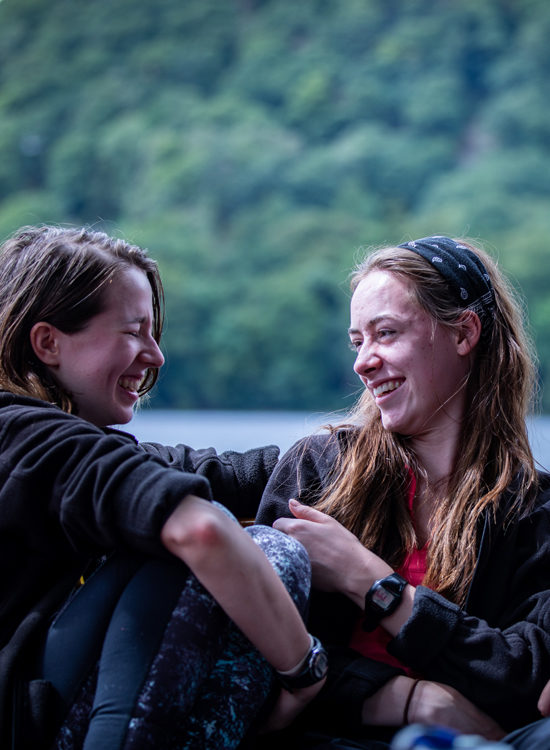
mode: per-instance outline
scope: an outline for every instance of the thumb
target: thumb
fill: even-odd
[[[538,708],[541,714],[547,718],[550,714],[550,680],[544,688],[539,698],[538,703]]]
[[[297,518],[317,522],[322,522],[329,517],[320,511],[307,505],[301,503],[294,498],[289,500],[289,508],[292,514]]]

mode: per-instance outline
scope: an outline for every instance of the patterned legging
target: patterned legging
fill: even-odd
[[[237,747],[256,719],[273,687],[273,670],[226,615],[193,575],[187,574],[181,586],[181,565],[149,560],[137,570],[119,598],[108,627],[98,664],[85,681],[71,705],[53,746],[57,750],[142,750],[156,748],[163,750],[214,750]],[[310,566],[304,548],[289,537],[268,527],[254,525],[246,530],[261,548],[284,583],[300,612],[304,615],[309,594]],[[168,617],[157,611],[155,602],[166,608],[163,586],[171,575],[178,590],[175,607],[170,606]]]

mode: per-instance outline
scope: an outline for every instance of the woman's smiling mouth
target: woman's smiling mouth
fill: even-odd
[[[142,382],[141,378],[124,377],[119,379],[118,385],[125,390],[133,393],[137,393],[140,386]]]
[[[386,393],[392,392],[401,386],[404,381],[402,380],[389,380],[377,386],[373,390],[373,394],[375,398]]]

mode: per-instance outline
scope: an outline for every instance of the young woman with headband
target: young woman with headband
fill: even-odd
[[[314,594],[309,625],[330,647],[331,667],[327,684],[294,732],[298,736],[308,728],[332,737],[351,738],[335,747],[385,747],[397,727],[415,722],[447,725],[460,731],[495,738],[537,717],[537,699],[550,670],[550,480],[535,469],[525,422],[534,392],[535,368],[518,305],[491,257],[470,243],[436,235],[373,252],[356,269],[352,278],[350,342],[356,356],[354,368],[365,389],[348,424],[302,440],[285,455],[269,480],[257,520],[276,527],[304,544],[312,561]],[[317,747],[307,734],[302,734],[300,747]]]

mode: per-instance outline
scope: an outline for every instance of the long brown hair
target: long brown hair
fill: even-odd
[[[21,395],[26,395],[54,403],[68,412],[77,412],[71,394],[66,393],[49,371],[35,355],[30,342],[30,330],[35,323],[44,321],[52,324],[65,333],[73,333],[83,329],[90,319],[103,310],[104,292],[110,280],[127,267],[136,267],[145,273],[151,286],[153,309],[152,336],[160,344],[164,315],[164,293],[156,263],[141,248],[101,232],[80,228],[48,226],[28,226],[19,230],[0,247],[0,388]],[[141,397],[150,391],[158,377],[158,368],[150,368],[139,390]]]
[[[484,512],[497,513],[507,489],[514,483],[514,494],[506,508],[505,523],[524,513],[536,489],[537,476],[527,434],[526,419],[535,391],[535,356],[523,323],[523,309],[509,285],[490,256],[479,248],[460,240],[480,257],[493,283],[496,305],[494,319],[483,333],[482,344],[477,346],[466,388],[468,408],[464,417],[455,465],[435,514],[424,583],[460,604],[464,602],[475,567],[480,531],[480,518]],[[352,420],[358,427],[347,426],[345,445],[328,486],[315,506],[337,518],[367,546],[396,568],[416,545],[416,536],[405,501],[411,471],[417,476],[423,473],[408,438],[383,429],[378,410],[369,392],[365,391],[357,403]],[[412,286],[419,305],[438,323],[452,327],[464,311],[453,303],[446,280],[425,259],[407,249],[391,247],[376,251],[359,264],[352,275],[352,292],[372,270],[384,270],[400,276]]]

